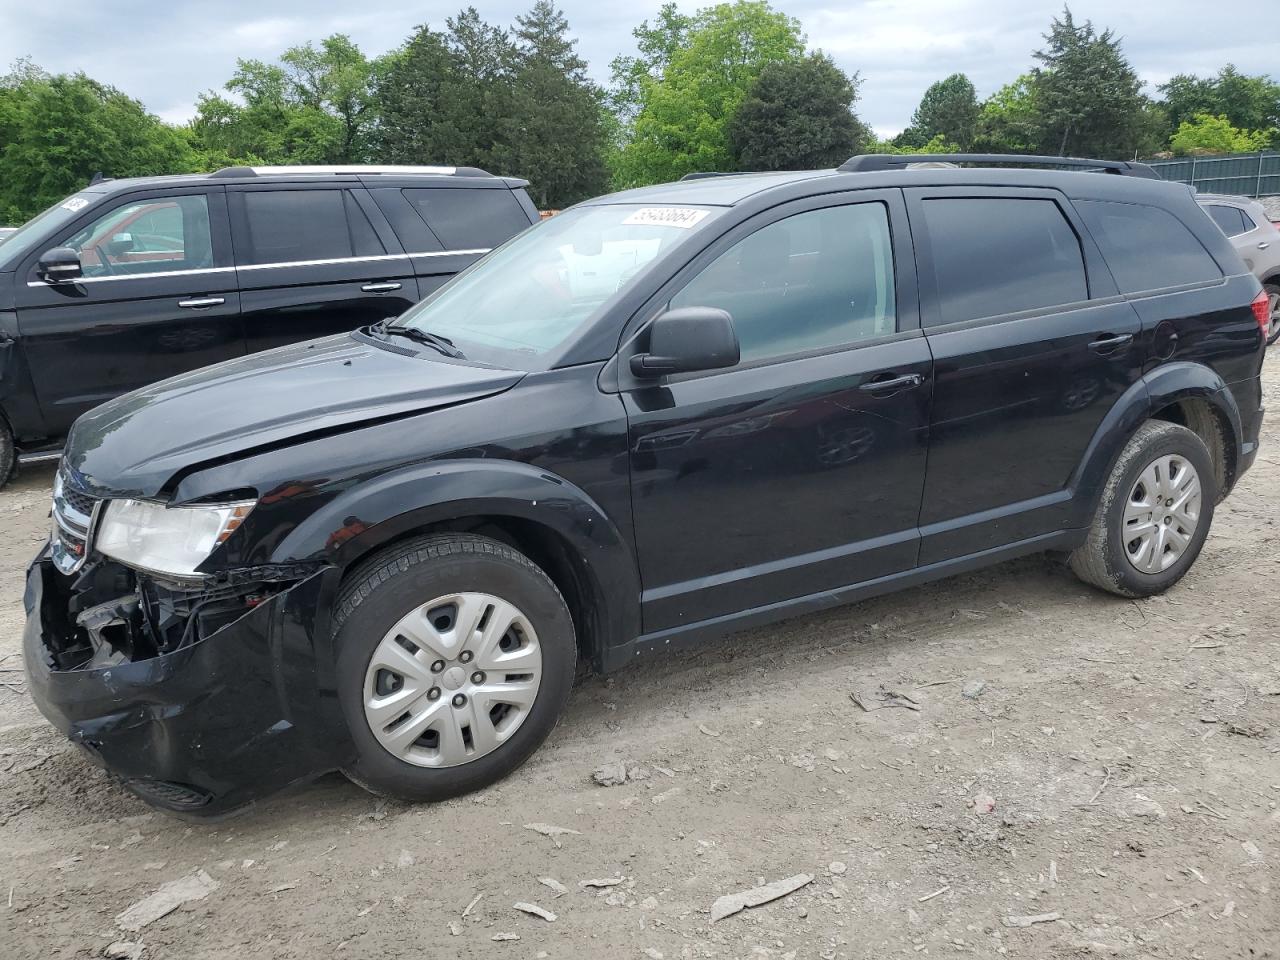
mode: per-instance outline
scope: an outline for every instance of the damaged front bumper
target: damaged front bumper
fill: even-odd
[[[128,595],[113,599],[80,578],[59,573],[46,546],[29,568],[26,592],[25,662],[31,696],[49,721],[149,804],[182,814],[209,818],[230,813],[282,788],[346,765],[353,753],[334,691],[326,612],[336,581],[332,568],[314,568],[290,582],[224,584],[210,599],[174,603],[167,593],[157,600],[140,577],[133,584],[138,601],[130,604]],[[115,576],[133,577],[131,570],[116,571]]]

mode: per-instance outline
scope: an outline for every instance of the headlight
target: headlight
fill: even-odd
[[[119,499],[110,501],[101,515],[94,539],[94,545],[99,552],[129,565],[153,572],[178,576],[196,576],[196,567],[237,529],[254,506],[254,500],[218,504],[172,507],[147,501]]]

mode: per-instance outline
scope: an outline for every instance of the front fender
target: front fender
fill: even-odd
[[[1177,401],[1194,398],[1206,401],[1226,419],[1229,435],[1226,439],[1234,455],[1232,462],[1239,463],[1242,452],[1241,415],[1233,395],[1219,375],[1206,365],[1189,362],[1174,362],[1155,368],[1133,384],[1115,403],[1096,431],[1071,481],[1078,512],[1072,526],[1083,526],[1089,523],[1096,508],[1097,500],[1117,458],[1136,429],[1154,413]]]
[[[375,549],[435,524],[470,517],[512,518],[534,523],[554,533],[569,550],[594,599],[593,640],[598,651],[628,642],[638,634],[640,585],[633,550],[604,510],[579,487],[541,468],[519,462],[475,459],[418,463],[373,478],[344,490],[297,526],[277,545],[271,563],[286,559],[323,559],[343,569]]]

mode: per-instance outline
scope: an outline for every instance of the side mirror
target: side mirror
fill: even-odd
[[[81,277],[83,272],[79,254],[71,247],[57,247],[46,251],[39,259],[36,270],[38,276],[47,282],[52,283],[73,281]]]
[[[740,359],[740,346],[730,314],[725,310],[709,307],[685,307],[667,311],[656,318],[649,327],[649,351],[631,357],[630,365],[632,373],[638,378],[653,379],[670,374],[724,368],[736,365]]]

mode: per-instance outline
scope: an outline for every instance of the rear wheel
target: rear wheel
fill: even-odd
[[[16,472],[17,460],[17,453],[14,440],[11,431],[4,419],[0,416],[0,487],[4,486],[13,476]]]
[[[1086,543],[1071,554],[1070,566],[1083,581],[1125,597],[1143,597],[1163,592],[1181,579],[1197,557],[1208,534],[1218,494],[1212,457],[1201,438],[1186,427],[1162,421],[1147,421],[1135,433],[1122,452],[1105,487]]]
[[[1269,323],[1266,335],[1268,345],[1276,343],[1280,338],[1280,285],[1267,283],[1263,286],[1268,299]]]
[[[344,773],[370,791],[408,800],[439,800],[483,787],[514,771],[545,740],[567,702],[576,666],[576,643],[571,616],[555,584],[529,559],[501,542],[468,534],[425,537],[377,556],[354,575],[340,597],[336,619],[340,702],[359,757]]]

